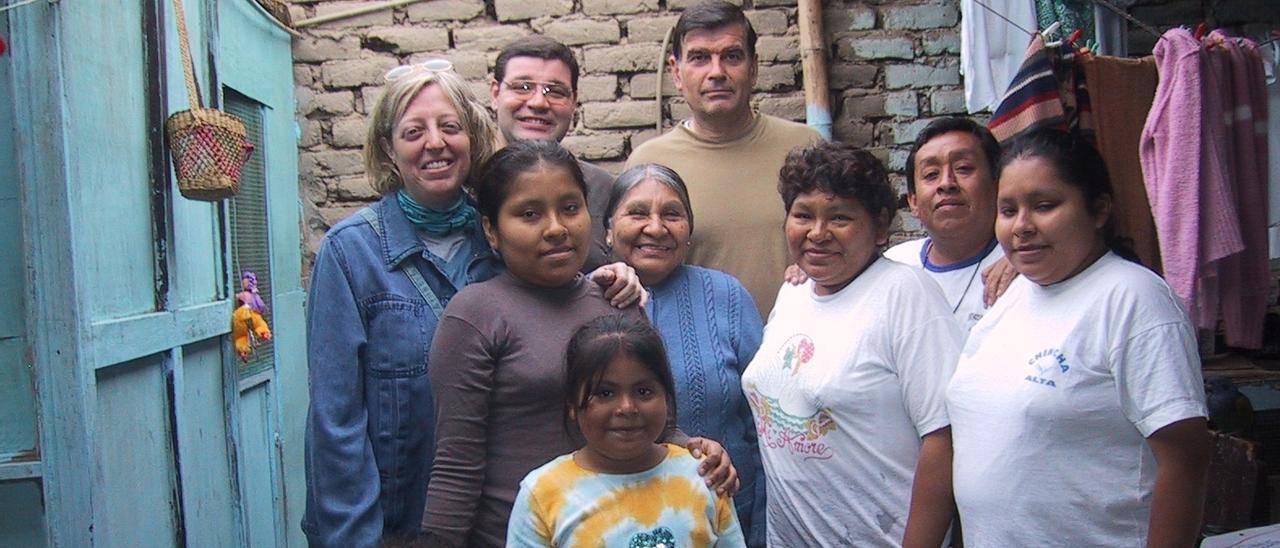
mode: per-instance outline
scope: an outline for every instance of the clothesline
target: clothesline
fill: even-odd
[[[16,8],[34,3],[40,0],[21,0],[11,4],[0,6],[0,12],[8,11]]]
[[[1108,0],[1091,0],[1095,3],[1103,6],[1125,19],[1136,26],[1156,37],[1159,40],[1164,38],[1156,27],[1141,21],[1128,14],[1125,10],[1114,4]]]
[[[1092,2],[1105,7],[1139,28],[1147,32],[1159,40],[1164,40],[1163,36],[1156,27],[1141,21],[1129,14],[1123,9],[1108,0],[1089,0]],[[997,16],[1016,28],[1031,36],[1037,33],[1023,27],[1009,18],[999,11],[991,7],[981,0],[974,0],[974,2],[991,13]],[[1277,40],[1278,39],[1274,37],[1258,44],[1259,47],[1264,46]]]
[[[980,0],[974,0],[975,3],[1007,22],[1011,25],[1027,34],[1029,36],[1033,36],[1035,32],[1028,30],[1009,18],[999,11],[987,5]]]
[[[1090,0],[1093,2],[1103,6],[1119,15],[1136,26],[1156,37],[1158,40],[1163,38],[1156,28],[1137,19],[1128,14],[1121,8],[1107,0]],[[1036,33],[1023,27],[1007,17],[1002,13],[980,0],[974,0],[974,2],[988,11],[994,14],[1025,33],[1030,36]]]

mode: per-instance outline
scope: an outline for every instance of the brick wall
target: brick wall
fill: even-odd
[[[306,223],[304,253],[308,262],[326,228],[377,197],[363,175],[360,150],[368,111],[379,93],[382,74],[393,65],[439,55],[451,59],[460,74],[475,82],[477,91],[487,93],[487,81],[498,50],[516,37],[535,32],[544,33],[573,47],[582,67],[579,114],[564,144],[577,154],[616,173],[633,148],[655,135],[655,87],[662,37],[690,0],[432,0],[303,29],[304,38],[294,40],[295,78],[300,130],[300,171]],[[910,142],[931,116],[963,112],[963,95],[959,71],[959,9],[957,0],[835,1],[823,2],[835,138],[874,149],[894,172],[894,183],[902,186],[901,172]],[[804,106],[795,0],[740,0],[758,33],[761,65],[754,103],[763,112],[803,122]],[[346,1],[292,0],[293,21],[341,11],[365,3]],[[664,74],[664,123],[686,117],[689,111]],[[904,210],[899,217],[905,232],[919,232],[919,224]]]

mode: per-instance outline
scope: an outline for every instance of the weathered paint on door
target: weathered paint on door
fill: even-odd
[[[0,103],[0,546],[32,546],[44,543],[44,519],[39,476],[39,453],[34,376],[26,355],[25,296],[26,288],[21,260],[23,227],[21,222],[18,177],[14,139],[17,129],[11,100]],[[0,96],[11,98],[14,92],[10,58],[0,56]],[[0,13],[0,29],[8,30],[8,16]]]
[[[301,428],[306,389],[298,228],[295,138],[288,36],[268,24],[251,0],[185,0],[186,15],[200,88],[208,105],[227,87],[261,102],[265,116],[264,139],[256,153],[267,155],[268,164],[276,365],[263,377],[241,380],[227,337],[232,300],[226,206],[182,199],[157,170],[154,153],[161,140],[154,118],[187,106],[171,0],[119,0],[108,2],[38,2],[7,13],[11,52],[0,63],[0,257],[22,257],[0,263],[0,545],[121,546],[300,546]],[[164,43],[161,58],[149,65],[147,47]],[[168,91],[154,96],[159,81]]]
[[[303,304],[305,294],[301,286],[300,226],[298,216],[297,158],[290,36],[269,22],[251,0],[219,1],[219,75],[223,86],[261,105],[262,143],[255,152],[264,160],[270,260],[275,360],[273,376],[241,383],[238,406],[245,522],[251,546],[305,546],[300,527],[305,492],[302,444],[307,396]]]

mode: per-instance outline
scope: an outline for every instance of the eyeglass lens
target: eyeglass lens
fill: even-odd
[[[545,83],[529,80],[516,80],[507,84],[508,88],[520,96],[531,96],[536,90],[540,90],[545,97],[550,100],[561,101],[567,100],[572,97],[572,92],[565,86],[555,83]]]

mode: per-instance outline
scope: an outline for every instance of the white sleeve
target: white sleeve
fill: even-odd
[[[924,283],[910,289],[921,292],[901,305],[904,314],[894,315],[903,319],[900,335],[895,338],[895,363],[907,412],[920,437],[950,425],[945,403],[945,391],[955,368],[964,339],[964,332],[947,309],[941,293],[934,283],[921,274],[919,279]]]
[[[889,248],[882,253],[884,257],[899,263],[915,267],[921,267],[921,263],[919,259],[920,250],[923,245],[923,239],[904,242]]]
[[[1195,417],[1207,417],[1201,366],[1194,336],[1188,322],[1173,322],[1153,327],[1130,337],[1121,347],[1114,350],[1111,357],[1111,371],[1115,378],[1121,407],[1127,418],[1146,438],[1163,427],[1177,421]]]
[[[509,520],[506,542],[507,546],[526,547],[552,546],[551,532],[543,519],[541,509],[533,498],[533,483],[526,478],[520,485],[517,497],[514,503]]]

